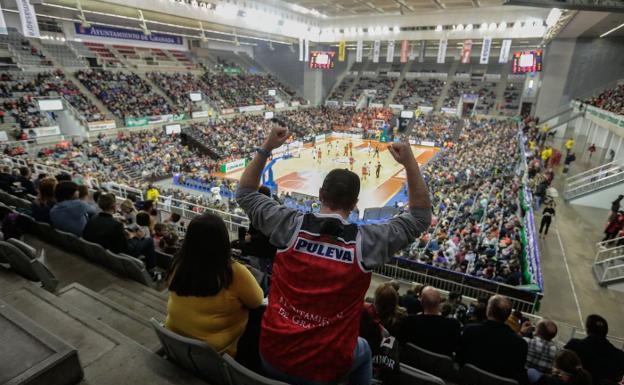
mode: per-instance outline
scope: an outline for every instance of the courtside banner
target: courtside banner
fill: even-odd
[[[362,63],[363,49],[363,42],[362,40],[358,40],[356,46],[356,62],[360,63],[361,61]]]
[[[445,39],[441,39],[439,42],[439,46],[437,58],[437,64],[441,64],[445,63],[445,59],[448,41]]]
[[[380,46],[381,44],[380,40],[376,40],[374,41],[373,52],[373,63],[377,63],[379,62],[380,50]]]
[[[339,48],[338,61],[342,62],[345,61],[346,53],[346,41],[342,40],[339,43]]]
[[[393,41],[388,41],[387,52],[386,57],[386,61],[387,63],[391,63],[393,60],[394,54],[395,42]]]
[[[464,41],[463,46],[461,53],[461,62],[462,64],[466,64],[470,63],[470,56],[473,43],[472,40],[468,39]]]
[[[299,38],[299,61],[304,61],[304,54],[303,39],[301,38]]]
[[[499,63],[507,63],[509,58],[510,49],[512,40],[510,39],[504,39],[502,42],[500,54],[499,59]]]
[[[480,64],[487,64],[489,60],[490,53],[492,41],[492,37],[485,37],[483,40],[482,48],[480,58]]]
[[[39,38],[40,34],[37,19],[34,8],[29,0],[16,0],[21,22],[23,35],[26,37]]]
[[[6,24],[3,14],[1,4],[0,5],[0,34],[8,34],[8,30]]]
[[[416,55],[415,44],[411,44],[409,50],[408,58],[409,60],[413,60],[415,59],[417,54]]]
[[[406,63],[408,60],[408,55],[409,43],[407,40],[403,40],[401,46],[401,52],[400,59],[400,63]]]

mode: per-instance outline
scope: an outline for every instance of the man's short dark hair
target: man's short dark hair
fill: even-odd
[[[269,187],[264,185],[263,185],[259,187],[258,192],[259,192],[269,197],[271,197],[271,191]]]
[[[360,179],[356,174],[346,169],[334,169],[328,173],[323,182],[320,192],[321,203],[333,210],[344,210],[349,211],[353,209],[357,202],[360,190]]]
[[[78,189],[78,185],[71,181],[66,181],[64,180],[59,182],[55,189],[55,197],[58,202],[69,200],[74,198],[74,196]]]
[[[592,314],[587,317],[585,325],[586,329],[588,335],[596,335],[602,337],[606,337],[608,333],[608,324],[606,320],[601,315]]]
[[[539,336],[548,341],[551,341],[557,334],[558,329],[556,324],[552,321],[548,319],[543,319],[537,323],[536,327],[536,331]]]
[[[512,310],[511,303],[507,297],[500,295],[493,295],[488,301],[487,308],[486,312],[488,319],[491,318],[499,322],[504,322],[508,319],[511,314]]]
[[[108,193],[102,193],[98,198],[98,207],[103,211],[107,211],[114,210],[116,205],[116,199],[114,194]]]
[[[141,211],[142,212],[138,212],[136,216],[136,221],[137,225],[142,226],[149,226],[150,224],[150,216],[147,212]]]
[[[172,213],[170,217],[172,223],[176,223],[180,221],[181,217],[180,214],[176,213]]]
[[[21,177],[28,177],[30,174],[30,169],[28,167],[24,166],[23,166],[19,169]]]

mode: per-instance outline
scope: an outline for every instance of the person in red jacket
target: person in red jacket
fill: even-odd
[[[431,219],[431,204],[427,188],[420,173],[419,166],[408,143],[393,143],[387,148],[395,160],[404,166],[408,181],[409,211],[380,224],[358,226],[347,221],[350,213],[356,206],[360,189],[360,180],[356,174],[346,169],[335,169],[328,173],[319,191],[321,206],[320,213],[304,213],[282,206],[274,200],[258,192],[262,172],[273,149],[282,145],[288,136],[287,127],[276,127],[242,174],[236,200],[249,216],[253,226],[266,235],[277,250],[273,268],[267,308],[263,317],[259,347],[263,368],[272,377],[291,384],[304,385],[330,384],[347,379],[350,385],[368,385],[372,375],[371,350],[364,338],[358,338],[360,318],[365,295],[370,284],[372,269],[384,263],[429,227]]]

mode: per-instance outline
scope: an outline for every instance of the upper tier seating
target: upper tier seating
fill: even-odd
[[[584,99],[582,102],[598,107],[607,111],[615,113],[615,114],[624,115],[624,84],[621,84],[615,87],[605,90],[596,96]]]
[[[65,44],[58,44],[47,42],[44,40],[42,40],[42,44],[46,52],[54,58],[61,66],[68,67],[87,67],[86,61],[82,58],[77,56],[76,52],[72,49],[73,45],[68,45],[66,41]]]
[[[139,117],[169,114],[173,113],[174,109],[169,105],[163,97],[152,91],[150,86],[145,82],[136,74],[103,70],[95,70],[91,69],[78,71],[75,76],[96,96],[100,99],[115,116],[124,119],[130,117]]]
[[[407,108],[413,108],[420,105],[429,106],[435,106],[442,92],[445,82],[438,79],[404,79],[395,97],[393,103],[402,104]]]

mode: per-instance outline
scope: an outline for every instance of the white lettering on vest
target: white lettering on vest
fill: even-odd
[[[294,250],[303,253],[314,256],[349,264],[353,263],[353,250],[348,248],[341,247],[336,245],[323,242],[313,241],[302,238],[298,238],[295,244]]]

